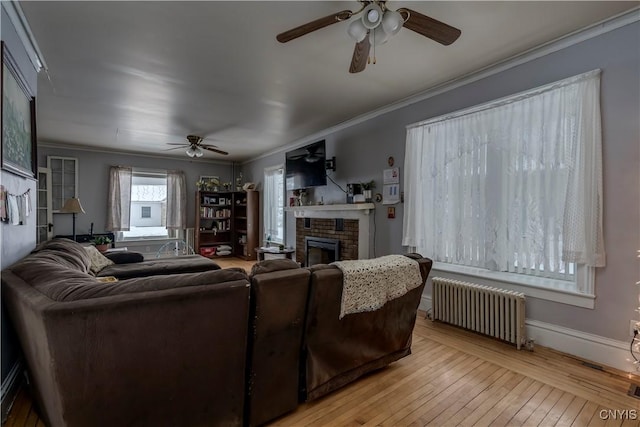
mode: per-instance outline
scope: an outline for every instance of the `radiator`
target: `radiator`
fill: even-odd
[[[432,319],[467,329],[515,344],[518,350],[525,344],[525,299],[524,294],[466,282],[437,277],[433,277],[432,282]]]

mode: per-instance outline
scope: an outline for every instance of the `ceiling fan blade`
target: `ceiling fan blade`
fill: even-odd
[[[335,23],[349,19],[352,15],[351,10],[344,10],[316,20],[315,20],[292,29],[284,32],[277,35],[276,39],[281,43],[285,43],[297,38]]]
[[[408,16],[403,26],[409,29],[444,45],[449,45],[458,39],[461,33],[461,30],[410,9],[402,8],[397,11]]]
[[[191,144],[187,143],[166,143],[166,145],[173,145],[188,146]]]
[[[370,49],[370,45],[369,34],[360,42],[356,43],[353,54],[352,59],[349,70],[350,73],[357,73],[363,71],[366,67]]]
[[[188,145],[184,145],[179,147],[173,147],[168,149],[162,150],[165,151],[169,151],[179,149],[183,149],[187,147],[188,147]]]
[[[223,155],[228,155],[229,153],[222,150],[217,149],[210,146],[200,145],[201,148]]]

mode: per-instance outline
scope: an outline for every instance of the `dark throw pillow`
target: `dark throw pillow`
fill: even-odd
[[[116,264],[122,264],[135,263],[139,262],[144,261],[144,257],[141,253],[128,251],[117,251],[115,252],[110,252],[104,253],[104,256],[111,260]]]

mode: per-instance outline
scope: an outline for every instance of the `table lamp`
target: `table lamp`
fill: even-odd
[[[85,213],[80,202],[78,198],[73,197],[66,200],[63,207],[60,210],[61,213],[71,213],[73,216],[73,240],[76,241],[76,213]]]

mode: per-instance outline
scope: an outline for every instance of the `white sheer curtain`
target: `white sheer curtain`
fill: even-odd
[[[111,166],[109,173],[109,188],[107,210],[107,221],[105,229],[109,231],[128,231],[130,228],[131,188],[132,178],[132,167]]]
[[[263,217],[264,229],[264,239],[271,237],[271,242],[284,243],[284,210],[284,177],[283,175],[284,171],[282,165],[265,169],[264,176],[264,213]]]
[[[600,71],[596,70],[523,93],[408,127],[405,158],[405,202],[402,243],[435,260],[489,269],[555,277],[568,274],[567,263],[573,262],[595,267],[604,266],[605,260],[602,233],[602,159],[599,96]]]
[[[186,229],[186,206],[187,202],[186,187],[186,181],[184,173],[181,171],[167,171],[167,194],[166,217],[166,229]]]

